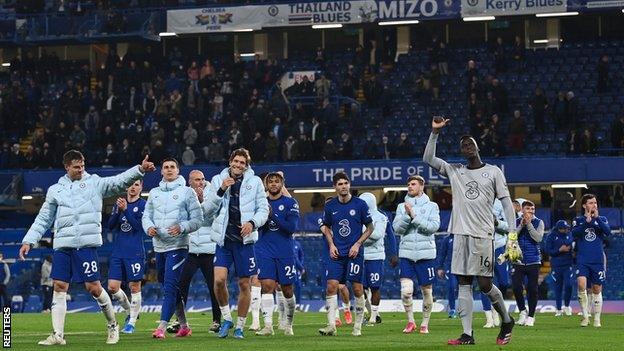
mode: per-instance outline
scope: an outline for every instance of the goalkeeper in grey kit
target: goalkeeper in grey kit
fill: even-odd
[[[504,175],[497,166],[486,164],[481,161],[478,145],[472,136],[463,136],[460,141],[460,154],[468,161],[466,165],[457,163],[451,164],[435,156],[436,144],[440,130],[449,123],[449,119],[435,117],[432,122],[432,131],[424,152],[423,161],[450,180],[453,198],[453,209],[448,231],[454,235],[451,273],[456,274],[459,284],[458,311],[463,327],[463,334],[457,339],[448,340],[448,345],[463,345],[475,343],[472,326],[473,304],[472,283],[475,276],[481,290],[489,298],[494,308],[501,317],[502,323],[496,343],[503,346],[510,342],[514,321],[506,309],[501,291],[493,284],[494,248],[494,230],[495,226],[492,209],[495,198],[500,199],[507,218],[516,218]],[[517,234],[510,231],[505,255],[513,262],[519,259],[520,255],[517,248]]]

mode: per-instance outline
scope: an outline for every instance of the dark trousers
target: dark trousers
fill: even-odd
[[[525,302],[525,298],[523,293],[525,280],[526,277],[526,288],[529,311],[527,316],[534,317],[538,299],[538,280],[540,264],[533,264],[529,265],[513,265],[512,282],[513,291],[518,308],[521,311],[526,309]]]
[[[53,288],[52,286],[42,285],[43,299],[43,310],[50,310],[51,308],[53,293]]]
[[[187,301],[190,284],[194,275],[198,269],[200,269],[204,277],[206,283],[209,289],[211,301],[213,320],[215,322],[220,323],[221,319],[221,312],[214,291],[214,254],[197,254],[189,253],[180,279],[180,293],[185,306]]]
[[[2,284],[0,284],[0,308],[4,307],[5,306],[11,306],[11,302],[6,285]]]

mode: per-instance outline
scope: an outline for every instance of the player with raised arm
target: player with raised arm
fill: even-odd
[[[570,306],[570,302],[572,294],[574,273],[572,268],[573,264],[573,257],[572,253],[573,249],[573,238],[570,232],[570,225],[564,220],[559,220],[545,240],[545,249],[550,257],[550,263],[552,270],[551,274],[554,282],[554,289],[555,301],[557,310],[554,316],[561,316],[565,313],[568,317],[572,315],[572,310]],[[562,306],[562,298],[563,300],[563,309]]]
[[[584,194],[581,200],[581,203],[584,211],[583,215],[576,217],[573,222],[572,234],[576,245],[577,280],[578,288],[578,299],[581,307],[582,317],[581,326],[586,327],[589,323],[589,318],[587,288],[589,282],[593,295],[594,319],[593,327],[601,327],[601,316],[603,300],[602,293],[602,285],[606,278],[606,266],[604,248],[604,242],[607,236],[611,235],[611,230],[606,217],[599,215],[597,199],[595,195],[591,194]]]
[[[425,179],[417,174],[406,179],[408,190],[403,203],[398,204],[393,223],[393,227],[396,233],[401,236],[399,247],[400,269],[401,297],[408,320],[403,332],[407,334],[414,332],[416,328],[413,313],[413,305],[414,281],[420,286],[423,296],[423,317],[419,331],[422,335],[429,333],[428,325],[433,305],[433,291],[432,286],[435,276],[436,247],[434,234],[439,229],[440,223],[439,208],[437,204],[431,201],[424,191]]]
[[[97,248],[102,245],[102,198],[122,195],[130,185],[143,177],[144,172],[152,172],[155,168],[146,155],[141,164],[115,176],[109,177],[99,177],[85,172],[85,158],[79,151],[71,150],[63,154],[63,164],[67,173],[48,189],[45,200],[34,222],[23,239],[18,255],[23,261],[33,245],[37,243],[48,229],[54,225],[53,244],[54,251],[51,275],[54,287],[51,313],[53,332],[47,339],[40,341],[38,345],[65,345],[64,330],[67,307],[66,298],[70,283],[84,283],[86,289],[98,303],[107,320],[108,333],[107,344],[116,344],[119,339],[119,327],[116,321],[111,300],[108,294],[101,286],[98,261]]]
[[[360,336],[364,314],[365,302],[363,287],[364,263],[363,244],[373,232],[373,222],[367,204],[362,200],[350,194],[350,180],[344,172],[339,172],[333,175],[333,183],[337,196],[325,204],[323,223],[321,228],[328,245],[329,257],[326,263],[326,275],[327,279],[326,300],[328,325],[318,330],[321,335],[336,335],[335,312],[338,306],[337,294],[339,283],[351,282],[356,299],[355,318],[352,335]]]
[[[186,322],[184,306],[179,289],[180,278],[182,274],[184,264],[188,256],[189,234],[199,229],[203,222],[203,216],[197,196],[194,190],[187,186],[184,177],[180,176],[178,162],[172,158],[165,158],[162,163],[161,173],[163,177],[158,187],[151,189],[146,205],[142,220],[143,228],[147,228],[147,234],[153,238],[153,244],[156,255],[156,266],[158,273],[158,280],[163,286],[163,303],[158,326],[154,331],[151,337],[164,340],[167,324],[175,312],[180,323],[180,329],[175,336],[180,337],[191,336],[191,331]]]
[[[229,166],[212,178],[210,189],[202,205],[204,212],[208,215],[215,216],[212,227],[213,240],[217,243],[215,258],[215,290],[223,320],[217,337],[224,338],[228,336],[231,328],[235,327],[234,337],[238,339],[244,339],[243,331],[251,299],[251,290],[250,277],[257,274],[257,267],[254,254],[254,244],[258,238],[258,229],[266,223],[269,213],[269,207],[263,183],[251,168],[251,158],[248,150],[242,148],[232,151],[229,160]],[[232,265],[238,278],[239,291],[238,302],[238,315],[236,325],[234,325],[229,305],[229,296],[227,286],[228,272]]]
[[[108,228],[114,232],[113,248],[109,264],[108,288],[114,300],[118,300],[127,313],[126,322],[121,332],[129,334],[134,332],[136,323],[141,307],[141,283],[145,269],[145,252],[143,241],[145,233],[141,223],[146,201],[140,198],[143,186],[142,180],[137,180],[128,188],[126,197],[118,198],[108,221]],[[122,282],[128,282],[131,294],[130,302],[125,292],[120,288]]]
[[[297,229],[300,216],[298,203],[295,199],[283,195],[284,177],[279,173],[269,173],[265,179],[266,188],[268,193],[269,211],[269,216],[266,224],[259,229],[259,238],[254,247],[258,266],[258,277],[261,281],[262,291],[261,303],[264,320],[264,328],[257,332],[256,335],[269,336],[274,334],[273,323],[274,300],[273,296],[278,282],[285,300],[285,316],[284,335],[293,335],[293,320],[296,304],[293,287],[296,277],[297,271],[293,248],[294,244],[292,235]]]
[[[440,130],[448,124],[450,120],[440,117],[435,117],[432,122],[432,131],[425,149],[423,160],[442,175],[449,178],[453,196],[453,209],[448,231],[454,234],[452,265],[451,272],[457,276],[459,284],[458,312],[463,325],[463,334],[457,339],[452,339],[447,342],[451,345],[475,344],[472,325],[473,308],[472,282],[476,276],[481,291],[487,294],[493,306],[502,318],[501,328],[495,343],[502,345],[510,342],[514,321],[510,316],[505,306],[502,293],[492,282],[494,259],[494,234],[495,226],[492,208],[495,198],[501,199],[506,218],[516,218],[504,175],[499,168],[482,162],[479,153],[479,149],[474,138],[467,136],[462,137],[459,142],[462,156],[466,159],[467,164],[450,164],[436,156],[436,145]],[[517,233],[511,232],[508,236],[506,256],[517,260]]]

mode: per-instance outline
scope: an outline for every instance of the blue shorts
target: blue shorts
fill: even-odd
[[[249,244],[245,245],[242,243],[226,240],[222,246],[217,245],[216,249],[214,267],[223,267],[229,270],[233,263],[236,276],[240,278],[245,277],[249,277],[257,274],[257,268],[254,253],[253,244]]]
[[[111,257],[109,261],[109,273],[108,278],[113,280],[133,282],[140,281],[143,279],[145,268],[145,258],[123,258]]]
[[[357,257],[352,259],[348,257],[340,257],[335,260],[330,258],[326,263],[326,280],[337,280],[340,284],[344,284],[348,281],[355,283],[364,283],[364,259],[363,255],[358,255]]]
[[[164,284],[170,282],[173,286],[177,286],[188,255],[188,249],[180,249],[164,252],[156,252],[156,261],[157,277],[159,282]]]
[[[290,285],[294,284],[298,274],[295,265],[294,257],[286,258],[272,258],[258,257],[258,278],[261,280],[266,279],[270,279],[278,282],[282,285]]]
[[[365,260],[364,264],[365,270],[364,288],[378,289],[381,287],[383,279],[383,266],[384,260]]]
[[[97,249],[93,247],[76,249],[59,249],[54,251],[53,258],[53,263],[51,273],[51,278],[57,280],[68,283],[73,283],[92,282],[100,280]]]
[[[496,278],[498,287],[507,287],[510,285],[509,264],[507,260],[501,264],[496,263],[494,267],[494,277]],[[504,246],[495,250],[495,258],[500,257],[498,256],[505,252],[505,248]]]
[[[400,272],[400,278],[407,278],[413,281],[417,281],[419,286],[431,285],[435,279],[435,259],[426,260],[422,260],[415,262],[409,259],[405,258],[400,258],[400,264],[399,262]]]
[[[606,274],[604,264],[594,264],[578,263],[576,273],[577,277],[582,276],[587,278],[588,282],[593,285],[601,285],[605,282],[606,278]]]

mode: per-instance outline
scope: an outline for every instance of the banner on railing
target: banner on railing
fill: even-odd
[[[331,187],[332,175],[339,171],[345,171],[350,177],[354,187],[369,187],[402,186],[410,175],[422,175],[429,183],[448,184],[448,180],[428,165],[419,160],[378,160],[315,162],[251,165],[256,174],[280,170],[284,172],[288,186],[295,188],[318,187]],[[620,182],[624,177],[624,158],[610,157],[595,157],[591,158],[495,159],[485,161],[500,166],[509,184],[535,184],[593,182]],[[60,170],[48,171],[37,170],[23,173],[24,194],[43,193],[66,172]],[[202,170],[208,179],[220,172],[224,166],[207,165],[181,166],[180,174],[185,177],[194,169]],[[161,179],[160,172],[153,172],[146,175],[144,183],[145,190],[155,187]],[[125,169],[100,168],[102,169],[89,169],[90,173],[106,176],[111,176],[119,173]]]
[[[280,27],[336,23],[345,24],[374,22],[376,18],[376,3],[371,0],[317,2],[263,5],[204,8],[167,11],[167,31],[178,33],[227,32],[274,27]]]
[[[567,8],[567,0],[461,0],[461,17],[480,16],[486,15],[491,16],[501,16],[522,15],[542,13],[566,12]]]
[[[284,91],[285,90],[292,86],[296,83],[301,83],[304,77],[308,78],[310,82],[315,82],[316,78],[316,71],[295,71],[291,72],[288,72],[283,75],[280,81],[281,87]]]

